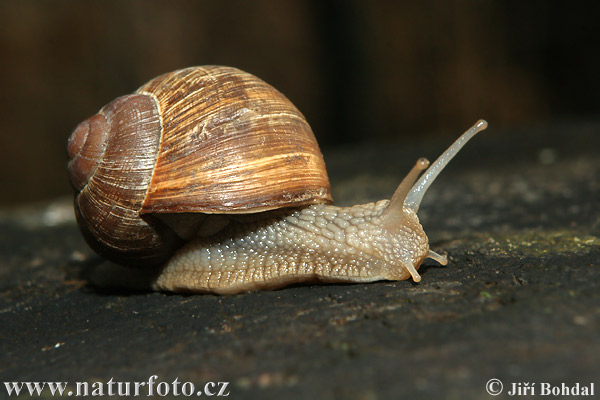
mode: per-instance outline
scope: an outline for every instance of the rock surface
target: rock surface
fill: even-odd
[[[198,392],[206,382],[229,382],[230,398],[347,398],[474,399],[487,398],[486,382],[495,377],[504,383],[503,399],[513,382],[534,382],[537,394],[543,382],[587,385],[594,381],[599,392],[600,350],[599,320],[600,316],[600,125],[592,123],[510,131],[489,130],[467,146],[431,188],[419,212],[433,250],[449,255],[450,264],[443,268],[428,260],[420,270],[423,280],[418,284],[409,281],[348,285],[299,285],[279,290],[227,296],[108,292],[91,287],[84,278],[86,268],[100,260],[84,244],[74,222],[69,198],[0,212],[0,381],[69,381],[69,390],[75,390],[74,382],[147,381],[154,374],[159,382],[193,382]],[[341,150],[326,156],[336,200],[342,205],[389,196],[419,155],[435,158],[454,138],[454,134],[441,141]],[[0,398],[7,396],[2,384]]]

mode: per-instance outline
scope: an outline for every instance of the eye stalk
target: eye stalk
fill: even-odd
[[[411,228],[414,237],[426,237],[416,215],[424,195],[429,187],[449,162],[468,141],[478,133],[487,128],[487,123],[484,119],[479,121],[459,137],[431,166],[428,160],[424,158],[418,159],[414,166],[397,188],[382,215],[382,226],[389,232],[400,234],[403,229]],[[409,260],[404,260],[402,265],[410,274],[415,282],[420,281],[421,277],[416,270],[422,261],[421,260],[415,264]],[[422,255],[426,258],[430,258],[438,262],[445,266],[448,262],[446,257],[435,252],[425,246]],[[420,173],[425,170],[427,171],[419,178]]]
[[[474,125],[457,139],[429,168],[414,185],[407,195],[404,201],[404,207],[412,210],[416,213],[425,194],[430,185],[431,185],[438,175],[465,144],[478,133],[486,129],[488,125],[486,121],[481,119]]]

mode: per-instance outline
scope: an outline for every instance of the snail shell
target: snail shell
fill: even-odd
[[[143,85],[135,93],[117,98],[77,126],[68,140],[68,170],[71,183],[76,190],[75,211],[80,228],[88,244],[97,252],[112,261],[127,265],[156,265],[165,262],[184,241],[190,230],[204,231],[205,236],[213,234],[228,223],[206,215],[254,213],[288,207],[331,202],[330,187],[323,159],[312,130],[303,116],[287,98],[271,86],[254,76],[234,68],[219,66],[203,66],[184,69],[162,75]],[[187,212],[197,216],[190,225]],[[171,218],[173,213],[185,218]]]

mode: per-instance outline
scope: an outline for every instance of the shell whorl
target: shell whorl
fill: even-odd
[[[141,219],[139,212],[144,201],[159,147],[160,125],[158,110],[153,99],[148,96],[135,94],[117,98],[106,106],[96,115],[81,123],[72,134],[68,152],[75,155],[69,163],[69,172],[73,185],[80,190],[75,200],[76,216],[83,234],[90,246],[106,258],[131,265],[156,264],[165,261],[178,245],[179,239],[168,227],[150,217]],[[89,165],[84,174],[76,167]],[[97,141],[92,133],[104,139]],[[78,160],[86,160],[85,164]]]
[[[68,165],[69,177],[73,186],[77,191],[82,190],[94,174],[98,166],[101,162],[106,146],[109,130],[106,119],[103,115],[94,115],[78,125],[71,135],[68,141],[67,151],[69,160]]]
[[[314,134],[304,117],[284,95],[257,77],[234,68],[219,66],[204,66],[188,68],[159,76],[141,87],[137,92],[150,95],[157,100],[163,126],[163,135],[154,175],[142,212],[147,213],[199,212],[208,213],[242,213],[266,211],[283,207],[332,202],[326,168]]]

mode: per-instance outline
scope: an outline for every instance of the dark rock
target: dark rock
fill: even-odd
[[[199,390],[207,382],[229,382],[230,398],[338,398],[487,399],[486,382],[493,377],[502,380],[506,394],[512,382],[534,382],[537,394],[542,382],[586,385],[599,379],[600,246],[600,125],[564,125],[545,130],[502,132],[491,130],[469,144],[433,186],[419,212],[434,251],[449,254],[450,264],[443,268],[429,261],[420,269],[423,279],[419,285],[409,281],[348,285],[300,285],[278,290],[226,296],[101,291],[87,284],[82,271],[99,260],[84,244],[72,218],[70,200],[3,211],[0,220],[0,381],[70,381],[69,390],[75,390],[74,382],[147,381],[154,374],[163,382],[193,382]],[[429,143],[394,148],[390,146],[341,150],[335,154],[326,154],[336,197],[344,204],[388,197],[419,155],[434,158],[448,143]],[[7,395],[4,387],[0,387],[0,398]]]

